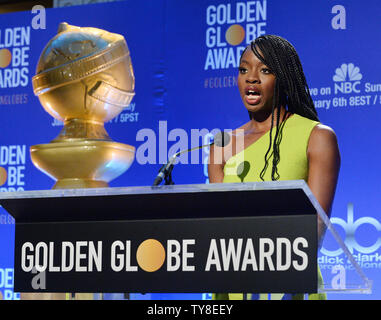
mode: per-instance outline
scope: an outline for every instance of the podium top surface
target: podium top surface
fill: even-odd
[[[33,190],[28,191],[6,192],[0,193],[0,201],[4,199],[16,199],[39,198],[64,197],[106,196],[122,195],[143,194],[181,193],[224,191],[238,191],[269,190],[292,189],[304,189],[309,187],[304,180],[289,180],[287,181],[248,182],[242,183],[223,183],[201,184],[172,185],[150,186],[117,187],[107,188],[68,189]]]
[[[211,218],[233,216],[275,215],[292,214],[316,214],[315,199],[304,180],[234,183],[197,184],[186,185],[127,187],[78,189],[39,190],[0,193],[0,204],[19,222],[80,221],[157,219],[176,218]]]

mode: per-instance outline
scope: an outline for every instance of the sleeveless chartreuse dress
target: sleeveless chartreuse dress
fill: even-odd
[[[296,114],[293,114],[283,122],[282,137],[279,148],[280,156],[280,161],[278,165],[279,180],[303,180],[307,181],[308,174],[307,148],[310,135],[313,129],[319,122],[308,119]],[[269,145],[269,132],[267,132],[256,141],[245,149],[228,159],[224,167],[224,183],[245,182],[252,182],[261,181],[260,174],[265,165],[264,157]],[[213,295],[213,299],[231,300],[254,299],[264,300],[271,299],[277,300],[284,299],[303,299],[305,294],[269,294],[217,293]],[[269,161],[269,165],[264,176],[264,181],[271,181],[272,155]],[[326,294],[309,294],[307,299],[326,299]],[[319,269],[318,274],[319,283],[322,283],[323,280]],[[242,164],[245,164],[243,169]]]

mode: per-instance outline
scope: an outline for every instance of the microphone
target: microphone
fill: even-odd
[[[213,142],[208,146],[212,146],[214,144],[218,147],[224,147],[230,143],[230,136],[227,132],[223,131],[219,131],[214,137],[214,138]],[[203,145],[202,147],[204,147]]]
[[[244,162],[240,163],[237,169],[237,176],[240,178],[241,182],[244,182],[244,179],[247,175],[250,170],[250,162],[246,161],[242,161]]]
[[[215,145],[219,147],[223,147],[229,144],[230,140],[230,135],[227,133],[223,131],[219,131],[214,137],[213,142],[209,144],[204,145],[195,147],[181,151],[180,151],[176,153],[171,157],[167,163],[162,166],[157,175],[152,186],[156,186],[160,184],[165,177],[170,174],[173,168],[174,164],[175,161],[178,156],[184,153],[189,152],[196,150],[201,149],[205,147],[209,147],[213,145]]]

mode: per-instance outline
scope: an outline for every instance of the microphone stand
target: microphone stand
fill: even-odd
[[[174,166],[171,166],[168,171],[169,172],[165,175],[164,179],[165,181],[164,185],[173,185],[175,184],[173,180],[172,179],[172,171]]]
[[[189,152],[206,147],[211,146],[215,143],[213,141],[213,143],[195,147],[175,153],[167,163],[163,164],[159,171],[160,172],[162,171],[164,175],[164,181],[165,181],[164,185],[173,185],[175,184],[172,178],[172,171],[174,166],[174,162],[178,156],[184,153]],[[167,170],[164,168],[168,166]],[[170,166],[167,165],[171,162]]]

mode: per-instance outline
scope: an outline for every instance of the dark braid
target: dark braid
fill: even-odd
[[[270,134],[270,140],[268,149],[265,155],[265,165],[260,174],[260,178],[264,181],[264,176],[268,166],[269,159],[273,156],[272,171],[271,176],[272,180],[277,180],[281,177],[278,172],[277,166],[280,160],[280,144],[282,137],[282,133],[287,113],[294,113],[312,120],[319,121],[316,110],[314,106],[300,60],[294,47],[288,41],[281,37],[273,35],[264,35],[254,40],[251,44],[251,49],[258,59],[269,68],[276,78],[274,93]],[[286,108],[286,112],[284,118],[280,122],[280,104]],[[274,118],[276,115],[276,131],[273,141],[272,132],[274,125]]]

